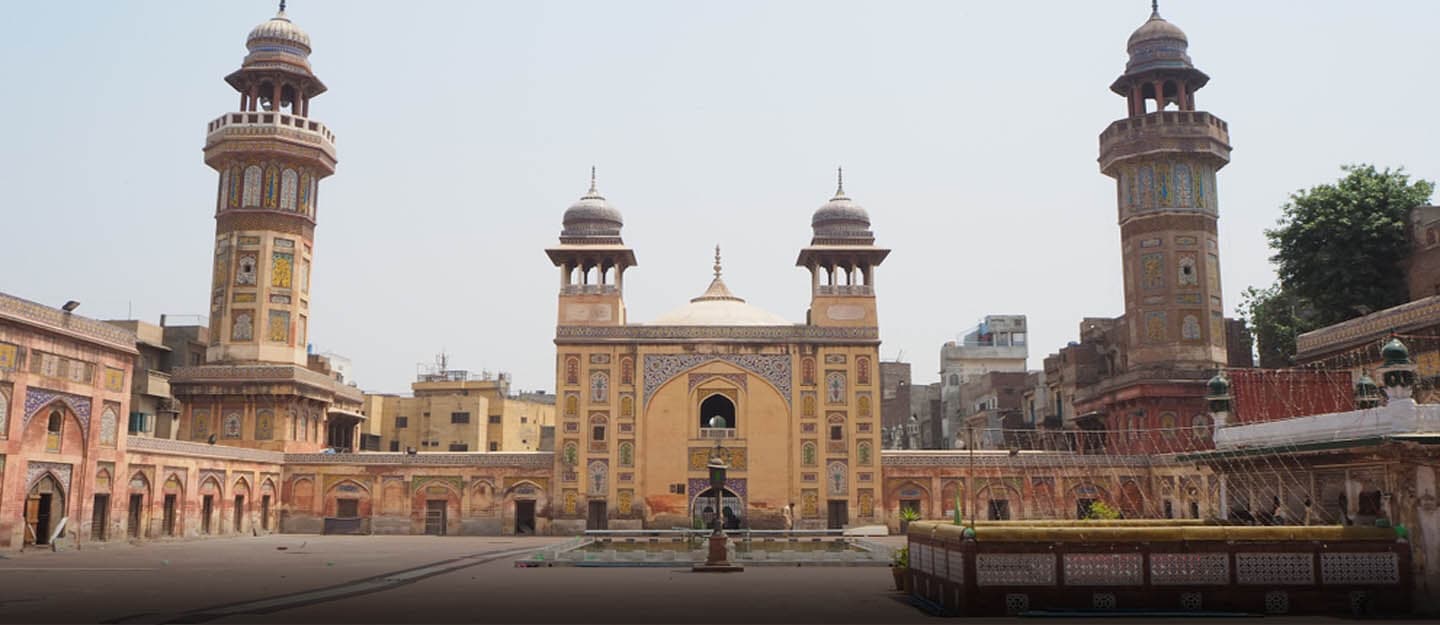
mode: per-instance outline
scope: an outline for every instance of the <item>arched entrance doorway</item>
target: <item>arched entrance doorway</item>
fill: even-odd
[[[744,515],[745,509],[743,500],[733,491],[723,487],[721,495],[721,508],[720,512],[725,521],[723,526],[727,529],[739,529],[746,526]],[[703,491],[692,500],[691,513],[693,523],[697,523],[700,528],[709,528],[715,516],[715,492],[713,487]]]
[[[537,502],[545,500],[545,491],[533,482],[526,480],[513,485],[505,492],[502,507],[502,524],[510,524],[509,528],[515,535],[534,535],[540,533],[545,529],[539,523],[537,512]],[[502,525],[502,533],[506,526]]]
[[[25,531],[24,544],[49,545],[51,536],[65,515],[65,494],[61,486],[52,475],[46,474],[30,489],[27,495],[25,510]]]
[[[733,429],[738,427],[735,404],[727,396],[718,393],[709,396],[702,401],[700,407],[700,428],[712,428],[712,419],[717,416],[724,419],[724,428]]]

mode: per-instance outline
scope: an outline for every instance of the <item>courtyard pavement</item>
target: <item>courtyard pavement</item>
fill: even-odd
[[[514,568],[514,560],[564,538],[382,536],[370,537],[285,535],[107,546],[83,551],[7,553],[0,557],[0,623],[571,623],[941,623],[892,590],[889,570],[872,567],[756,567],[734,574],[696,574],[685,568]],[[1015,619],[965,619],[975,623],[1010,622]],[[1269,622],[1316,622],[1312,619],[1265,619]],[[1066,623],[1113,621],[1066,619]],[[1188,624],[1206,621],[1190,618],[1176,621]],[[1154,619],[1120,619],[1132,623]]]

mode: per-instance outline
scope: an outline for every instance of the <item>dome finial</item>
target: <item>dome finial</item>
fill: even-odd
[[[715,262],[713,267],[715,279],[720,279],[722,271],[721,257],[720,250],[718,243],[715,247]]]
[[[597,182],[596,167],[592,165],[591,170],[590,185],[588,191],[581,199],[604,200],[604,198],[598,191]]]
[[[844,197],[843,180],[843,167],[837,167],[837,190],[835,196],[837,198]]]
[[[1152,18],[1159,18],[1158,7],[1158,0],[1152,0]]]
[[[286,8],[286,0],[280,0],[279,5],[279,14],[284,15]]]

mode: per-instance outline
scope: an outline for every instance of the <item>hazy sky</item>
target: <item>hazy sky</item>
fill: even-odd
[[[586,190],[589,166],[598,165],[601,191],[625,214],[624,237],[641,262],[625,279],[630,322],[647,321],[704,291],[715,243],[723,246],[726,283],[749,302],[800,322],[808,302],[808,273],[792,264],[810,236],[809,218],[834,192],[834,167],[845,166],[847,192],[870,212],[878,244],[895,250],[877,273],[883,358],[912,361],[917,384],[937,380],[939,347],[990,313],[1029,315],[1032,366],[1076,336],[1080,318],[1123,313],[1114,184],[1096,168],[1098,133],[1125,113],[1125,102],[1106,88],[1125,66],[1125,38],[1149,16],[1147,0],[984,2],[384,2],[292,0],[288,14],[313,37],[312,67],[330,88],[310,109],[338,135],[339,170],[321,185],[310,341],[354,360],[355,376],[367,391],[407,391],[417,366],[445,348],[455,368],[512,372],[517,387],[552,389],[557,276],[542,250],[557,241],[563,211]],[[239,67],[248,30],[275,13],[271,1],[171,2],[10,2],[0,50],[0,116],[8,122],[0,153],[4,263],[0,265],[0,290],[55,306],[74,298],[88,317],[157,320],[160,314],[206,314],[217,176],[201,162],[205,124],[239,104],[223,76]],[[1230,122],[1234,161],[1219,174],[1221,262],[1226,311],[1233,314],[1243,288],[1272,281],[1264,235],[1290,192],[1338,178],[1341,163],[1372,162],[1440,180],[1440,121],[1433,35],[1440,22],[1440,2],[1165,0],[1160,12],[1188,33],[1192,58],[1212,79],[1196,103]]]

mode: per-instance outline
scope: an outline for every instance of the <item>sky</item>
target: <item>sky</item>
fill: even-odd
[[[311,343],[352,359],[355,379],[368,392],[406,392],[420,364],[448,352],[451,368],[511,372],[515,389],[553,389],[557,274],[542,249],[557,242],[563,211],[587,190],[590,166],[598,167],[600,191],[625,215],[624,238],[640,260],[625,280],[629,322],[646,322],[704,292],[719,243],[728,286],[751,303],[801,323],[808,303],[809,275],[793,262],[810,237],[809,216],[834,193],[835,167],[844,166],[847,194],[869,211],[878,244],[894,250],[876,275],[883,359],[911,361],[916,384],[938,380],[939,348],[991,314],[1028,314],[1031,367],[1076,337],[1080,319],[1124,312],[1114,182],[1097,171],[1098,134],[1127,109],[1107,85],[1124,70],[1126,38],[1150,15],[1146,0],[913,1],[541,2],[292,0],[287,14],[313,38],[312,67],[330,89],[311,103],[311,115],[336,133],[339,167],[321,186],[312,286]],[[6,35],[0,42],[1,117],[9,122],[0,150],[0,291],[55,306],[75,298],[86,316],[115,319],[207,314],[217,175],[201,162],[205,124],[239,105],[223,76],[239,67],[248,30],[275,14],[271,2],[57,2],[9,2]],[[1274,281],[1263,230],[1274,225],[1290,193],[1339,178],[1342,164],[1368,162],[1440,180],[1440,83],[1435,78],[1433,40],[1440,2],[1165,0],[1160,13],[1189,34],[1191,58],[1211,79],[1195,102],[1228,122],[1234,153],[1218,178],[1221,267],[1226,311],[1233,315],[1244,289]]]

